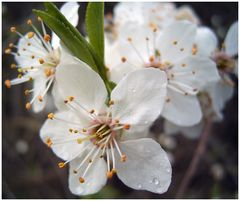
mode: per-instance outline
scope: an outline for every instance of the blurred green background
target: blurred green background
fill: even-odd
[[[63,169],[59,169],[57,165],[59,159],[42,142],[39,137],[38,133],[41,126],[45,120],[48,113],[54,110],[54,106],[50,104],[46,110],[38,114],[34,114],[25,109],[26,98],[22,92],[29,87],[29,83],[15,86],[8,91],[3,84],[2,93],[2,117],[3,122],[2,133],[2,197],[5,198],[77,198],[77,196],[72,195],[68,188],[68,168]],[[189,186],[185,194],[185,198],[238,198],[238,89],[238,79],[233,75],[236,85],[234,97],[228,102],[224,111],[225,118],[223,122],[215,124],[213,131],[209,139],[207,149]],[[97,194],[85,197],[86,198],[174,198],[176,192],[193,155],[193,153],[197,144],[197,140],[189,140],[179,135],[169,139],[173,146],[171,148],[166,147],[171,154],[173,170],[172,182],[167,193],[159,195],[144,191],[136,191],[125,186],[116,176]],[[223,40],[230,25],[237,20],[238,14],[238,3],[195,3],[176,3],[177,7],[184,5],[190,5],[195,11],[201,20],[202,24],[213,28],[218,35],[220,40]],[[35,18],[31,11],[33,8],[40,9],[44,8],[41,2],[32,3],[10,2],[8,3],[2,3],[2,49],[5,50],[10,42],[17,42],[18,38],[9,32],[10,26],[16,26],[23,34],[29,30],[25,20]],[[16,76],[16,72],[9,68],[10,64],[13,63],[13,57],[6,55],[2,55],[2,80],[12,78]],[[87,3],[80,3],[78,29],[84,33],[84,26],[83,21]],[[156,136],[161,132],[161,120],[157,120],[152,129],[153,137],[160,139]],[[115,3],[105,3],[105,13],[112,12]],[[59,8],[62,3],[56,3]]]

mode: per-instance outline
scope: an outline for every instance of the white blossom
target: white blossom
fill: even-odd
[[[59,66],[59,70],[56,73],[56,80],[60,87],[62,96],[66,98],[65,103],[69,110],[61,111],[55,114],[51,113],[48,115],[49,119],[45,123],[42,128],[40,133],[41,137],[54,152],[58,156],[66,162],[59,162],[59,167],[63,167],[70,162],[69,181],[69,187],[72,193],[79,195],[84,195],[96,193],[106,184],[107,178],[111,178],[115,172],[120,180],[128,186],[135,189],[142,190],[146,190],[157,193],[162,193],[167,190],[171,180],[171,166],[166,154],[158,143],[149,138],[143,138],[147,133],[149,127],[161,112],[166,92],[166,74],[156,69],[141,69],[129,74],[123,79],[118,84],[111,93],[109,102],[107,99],[107,91],[103,82],[99,75],[84,63],[76,59],[74,62]]]
[[[156,28],[154,28],[147,26],[139,26],[132,23],[126,24],[126,25],[119,34],[119,38],[116,43],[108,46],[107,48],[111,48],[111,54],[105,56],[107,66],[110,70],[110,76],[113,81],[117,83],[128,73],[140,68],[146,68],[153,67],[165,72],[168,78],[167,90],[167,94],[162,115],[163,117],[176,124],[182,126],[190,126],[199,123],[202,117],[201,109],[196,95],[206,83],[210,83],[219,80],[219,76],[214,62],[206,56],[197,54],[198,49],[196,48],[195,39],[197,32],[197,26],[187,21],[180,21],[172,23],[161,31]]]
[[[39,17],[37,21],[40,21],[43,33],[41,34],[38,30],[33,24],[31,20],[27,20],[27,24],[32,27],[33,31],[28,32],[26,35],[22,35],[15,27],[11,27],[11,31],[15,33],[20,36],[17,46],[10,44],[8,49],[6,49],[5,53],[14,55],[17,64],[12,64],[11,67],[17,69],[19,73],[18,77],[14,79],[5,81],[5,85],[9,88],[14,85],[30,81],[33,81],[33,89],[25,91],[25,95],[33,94],[31,100],[26,103],[26,108],[29,110],[32,104],[34,112],[39,112],[45,107],[46,103],[46,95],[52,85],[55,97],[57,92],[56,86],[54,86],[55,78],[55,74],[60,62],[62,58],[62,49],[60,46],[60,40],[57,35],[53,33],[52,37],[47,33],[44,25],[41,19]],[[60,10],[65,17],[75,26],[77,25],[78,21],[78,12],[79,4],[72,2],[68,3],[65,3]],[[12,51],[16,48],[16,52]]]

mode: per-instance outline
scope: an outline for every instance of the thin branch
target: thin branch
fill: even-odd
[[[189,184],[197,169],[197,166],[206,148],[206,146],[208,139],[211,130],[212,124],[211,120],[208,120],[207,118],[205,128],[199,140],[199,142],[195,152],[192,160],[185,174],[177,192],[175,198],[179,199],[183,197],[186,190],[189,185]]]

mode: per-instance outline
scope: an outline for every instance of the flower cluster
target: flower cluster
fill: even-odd
[[[21,34],[16,27],[11,27],[11,32],[16,33],[20,38],[17,45],[11,43],[4,53],[14,55],[16,62],[10,66],[17,69],[19,73],[17,78],[4,81],[7,87],[33,80],[33,88],[24,92],[26,96],[32,94],[30,99],[26,104],[26,108],[38,112],[42,111],[47,103],[47,93],[51,90],[57,110],[48,114],[48,118],[40,130],[41,139],[61,160],[58,165],[62,169],[69,163],[69,187],[72,193],[78,195],[84,195],[97,193],[115,173],[125,185],[138,190],[146,190],[160,194],[166,192],[171,182],[172,170],[167,154],[156,141],[150,138],[150,128],[158,117],[164,118],[164,130],[166,134],[172,134],[180,131],[188,137],[195,138],[199,136],[206,120],[218,121],[223,119],[222,110],[226,102],[232,97],[234,84],[231,78],[230,74],[237,71],[236,58],[238,51],[237,42],[238,32],[237,21],[230,27],[223,45],[218,49],[218,41],[214,32],[209,28],[202,26],[199,19],[191,8],[187,7],[176,8],[172,3],[120,3],[115,7],[113,15],[105,15],[104,36],[104,58],[100,58],[105,62],[106,79],[88,63],[73,54],[64,38],[59,37],[54,33],[50,36],[46,31],[43,18],[38,17],[42,30],[41,33],[30,19],[26,23],[33,29],[26,34]],[[65,3],[60,10],[67,20],[76,28],[78,21],[78,3]],[[114,87],[109,89],[109,83],[114,83]],[[73,29],[69,28],[70,35]]]

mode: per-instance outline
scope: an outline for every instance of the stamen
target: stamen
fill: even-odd
[[[11,69],[15,69],[17,67],[16,64],[11,64],[10,68],[11,66]]]
[[[27,35],[29,40],[31,38],[36,34],[34,32],[29,32]]]
[[[51,145],[53,144],[51,139],[49,137],[46,141],[47,146],[49,147],[53,146]]]
[[[12,52],[10,48],[8,48],[5,50],[5,54],[11,54]]]
[[[54,117],[54,113],[49,113],[48,115],[48,119],[51,119],[51,121]]]
[[[39,61],[40,64],[43,64],[44,63],[44,59],[40,58]],[[45,72],[45,74],[46,74],[46,73]]]
[[[58,167],[61,168],[65,167],[65,163],[64,162],[60,162],[59,164],[58,162]]]
[[[12,33],[16,32],[16,27],[11,27],[10,30]]]
[[[121,162],[125,162],[126,160],[126,155],[122,155],[121,158]]]
[[[27,102],[25,107],[26,107],[27,110],[30,110],[31,106],[32,105],[28,102]]]
[[[124,57],[122,57],[121,60],[124,64],[125,63],[127,59]]]
[[[46,34],[44,36],[44,40],[47,42],[49,42],[51,38],[50,35]]]
[[[5,85],[7,88],[11,88],[11,81],[9,80],[5,80]]]
[[[127,130],[131,129],[130,128],[130,124],[125,124],[123,128]]]
[[[85,182],[84,178],[80,177],[79,179],[80,183],[84,183]]]

